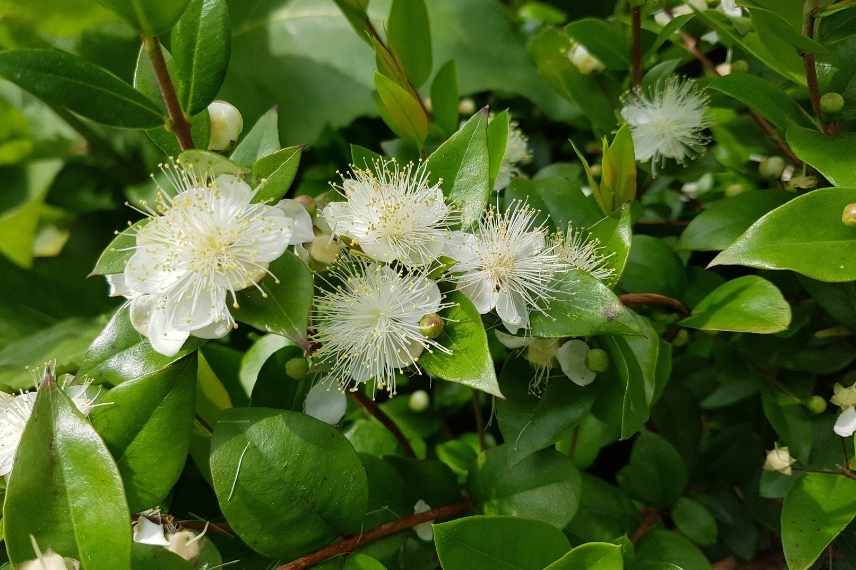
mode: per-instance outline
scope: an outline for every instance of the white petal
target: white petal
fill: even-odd
[[[292,245],[310,242],[314,239],[313,223],[311,217],[304,206],[295,200],[291,199],[284,199],[279,202],[278,207],[283,210],[288,217],[294,222],[291,240]]]
[[[478,242],[478,238],[472,234],[458,231],[449,232],[445,248],[445,255],[453,259],[457,262],[452,271],[459,271],[464,272],[479,267],[481,262],[479,254]]]
[[[217,177],[211,191],[215,192],[217,204],[216,208],[228,216],[229,212],[233,215],[245,207],[251,202],[253,195],[253,191],[251,187],[239,177],[233,175],[223,174]]]
[[[427,314],[439,312],[442,301],[442,294],[436,282],[426,277],[423,277],[415,282],[411,297],[418,307],[416,310],[406,314],[408,319],[415,323]]]
[[[485,314],[489,312],[496,306],[497,300],[497,294],[494,282],[485,276],[481,279],[475,280],[460,287],[461,292],[471,300],[480,314]]]
[[[517,349],[522,348],[531,343],[532,339],[531,337],[521,337],[508,334],[496,329],[494,332],[496,338],[502,345],[509,349]]]
[[[528,311],[524,299],[518,295],[502,289],[497,295],[496,300],[496,312],[509,329],[508,325],[518,328],[527,328],[529,323]]]
[[[140,516],[135,523],[133,529],[133,541],[142,544],[162,546],[168,546],[169,544],[165,537],[163,526],[150,520],[144,516]]]
[[[270,262],[279,258],[285,251],[289,244],[293,242],[295,221],[286,214],[282,209],[269,206],[258,206],[265,212],[254,217],[252,223],[248,224],[245,234],[253,237],[247,242],[252,249],[252,262]]]
[[[233,328],[227,319],[219,319],[201,328],[191,331],[191,335],[198,338],[209,339],[217,339],[222,338],[228,334]]]
[[[851,437],[856,431],[856,409],[852,406],[842,411],[836,420],[834,427],[834,432],[841,437]]]
[[[430,521],[414,526],[413,529],[420,539],[427,542],[433,540],[433,536],[432,521]],[[431,507],[424,500],[420,499],[414,506],[414,514],[418,514],[430,511]]]
[[[105,276],[109,289],[108,295],[111,297],[116,297],[120,296],[130,298],[136,295],[136,292],[131,289],[126,283],[125,277],[124,273],[118,273],[116,274],[109,274]]]
[[[304,412],[310,416],[331,425],[335,425],[341,420],[345,413],[347,408],[347,397],[341,390],[335,389],[323,383],[317,383],[309,391],[304,402]]]
[[[384,240],[374,240],[363,239],[359,243],[364,253],[375,260],[388,263],[396,259],[399,253],[398,249],[388,242]]]
[[[131,300],[129,311],[130,322],[137,332],[144,336],[148,336],[152,316],[157,300],[157,296],[153,295],[140,295]]]
[[[226,291],[214,289],[204,290],[195,294],[190,289],[179,292],[171,292],[163,297],[163,301],[159,302],[158,309],[164,312],[165,325],[169,328],[184,331],[189,331],[205,327],[218,319],[223,315],[228,313],[226,302]]]
[[[531,231],[522,236],[520,240],[512,244],[514,248],[514,254],[515,258],[524,258],[533,256],[542,251],[546,245],[544,233],[540,231]]]
[[[140,293],[156,294],[161,293],[179,281],[186,273],[183,267],[175,261],[175,253],[165,246],[159,245],[148,245],[143,247],[139,247],[128,261],[124,269],[125,286]]]
[[[586,357],[589,351],[589,347],[584,341],[574,339],[564,343],[558,350],[556,356],[562,371],[571,381],[580,386],[585,386],[591,383],[596,377],[596,373],[588,369],[586,365]]]
[[[169,325],[167,312],[161,299],[155,299],[151,306],[149,317],[147,337],[153,349],[160,354],[167,356],[173,356],[178,353],[182,346],[189,336],[189,330],[178,330]],[[132,313],[132,324],[133,322],[133,311]],[[133,300],[132,302],[132,312],[133,310]]]
[[[330,202],[322,211],[321,217],[328,224],[332,233],[339,235],[349,235],[351,227],[352,214],[348,202]]]

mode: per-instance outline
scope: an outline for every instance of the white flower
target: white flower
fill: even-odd
[[[145,208],[148,219],[137,232],[134,252],[121,275],[107,275],[112,295],[121,295],[130,299],[130,317],[135,329],[148,338],[156,352],[169,356],[176,354],[190,335],[202,338],[220,338],[236,326],[229,311],[228,297],[237,308],[236,292],[254,285],[265,295],[258,283],[268,272],[268,265],[281,256],[289,245],[312,239],[311,221],[304,209],[292,201],[283,201],[280,206],[252,203],[253,193],[250,186],[235,176],[222,175],[213,180],[206,180],[175,164],[163,169],[177,191],[173,196],[161,189],[155,208]]]
[[[508,138],[507,136],[506,147],[494,185],[494,190],[499,191],[507,187],[511,182],[513,178],[519,176],[521,172],[519,166],[529,162],[532,157],[528,145],[528,139],[519,127],[517,122],[511,121],[509,125]]]
[[[719,6],[719,10],[725,14],[726,16],[734,18],[742,16],[742,9],[737,5],[735,0],[721,0]]]
[[[335,389],[324,383],[316,383],[309,391],[304,401],[304,412],[308,415],[314,418],[331,425],[337,424],[343,417],[347,409],[347,399],[342,391]]]
[[[168,539],[169,543],[167,549],[182,558],[189,561],[193,560],[199,556],[201,549],[201,540],[205,532],[198,534],[188,530],[182,530],[168,534]]]
[[[160,523],[154,522],[145,516],[140,515],[134,523],[133,528],[133,541],[142,544],[161,546],[168,546],[169,542],[165,536],[164,526]]]
[[[594,380],[597,374],[587,367],[587,358],[590,348],[584,341],[577,339],[572,339],[560,344],[559,339],[531,337],[520,337],[507,334],[499,330],[495,330],[494,334],[502,345],[512,350],[526,348],[526,360],[535,368],[535,373],[530,381],[529,392],[534,395],[541,395],[546,387],[556,362],[565,376],[579,386],[586,386]]]
[[[50,549],[43,553],[37,553],[37,559],[24,562],[16,566],[17,570],[77,570],[80,566],[79,561],[69,558],[64,558]]]
[[[379,161],[374,164],[374,170],[355,167],[338,188],[347,200],[343,202],[332,202],[323,209],[322,216],[335,236],[344,236],[355,241],[369,257],[382,262],[398,261],[407,266],[424,266],[437,258],[442,252],[451,218],[439,182],[431,184],[425,163],[400,167],[396,161],[383,162]]]
[[[834,425],[834,432],[841,437],[851,437],[856,431],[856,383],[848,387],[844,387],[837,382],[833,387],[833,395],[829,401],[840,408],[841,412]]]
[[[776,445],[773,450],[768,450],[763,468],[764,470],[777,472],[789,476],[792,474],[792,465],[796,463],[796,459],[792,458],[790,454],[788,446],[782,447]]]
[[[555,237],[556,247],[555,251],[560,260],[568,265],[570,269],[580,270],[588,273],[600,281],[606,281],[614,275],[614,269],[608,266],[608,260],[613,254],[603,255],[603,247],[598,239],[590,235],[582,233],[569,224],[565,233],[558,233]]]
[[[576,43],[568,50],[568,57],[571,62],[582,74],[587,75],[605,70],[605,65],[597,58],[590,53],[582,44]]]
[[[833,386],[833,394],[830,400],[831,403],[843,409],[850,407],[856,406],[856,383],[850,386],[845,387],[838,383]]]
[[[521,203],[514,203],[503,215],[490,208],[474,233],[454,232],[450,239],[447,254],[458,262],[451,269],[453,278],[462,292],[470,298],[480,313],[485,314],[495,308],[506,328],[512,333],[529,325],[529,311],[538,310],[552,297],[551,283],[556,273],[567,267],[556,255],[554,244],[548,244],[544,227],[535,224],[536,211]]]
[[[856,431],[856,408],[851,406],[842,410],[834,425],[834,432],[841,437],[851,437]]]
[[[161,522],[154,522],[147,516],[155,516],[160,518],[159,510],[150,510],[143,513],[138,517],[133,526],[133,540],[138,543],[163,547],[186,560],[193,560],[199,555],[201,548],[201,541],[208,527],[207,523],[203,532],[198,534],[188,530],[177,530],[175,526],[170,523],[166,525]]]
[[[586,386],[592,383],[596,376],[596,373],[588,368],[586,362],[587,356],[589,352],[589,346],[582,340],[575,339],[565,342],[558,350],[556,356],[562,371],[571,381],[580,386]]]
[[[674,76],[656,85],[649,94],[637,89],[626,96],[620,113],[630,127],[637,160],[644,162],[650,160],[654,171],[666,159],[670,158],[682,163],[696,155],[703,147],[707,140],[702,131],[710,124],[705,117],[707,98],[695,85],[691,80],[683,80]]]
[[[316,297],[315,319],[316,337],[321,346],[314,355],[321,364],[329,367],[328,377],[343,388],[374,379],[378,388],[386,388],[390,393],[395,394],[395,378],[397,371],[415,363],[424,349],[449,351],[420,332],[420,321],[424,315],[438,312],[445,306],[438,285],[420,272],[402,273],[385,266],[370,262],[357,260],[346,262],[332,270],[332,278],[340,281],[336,286]]]
[[[424,541],[433,541],[433,531],[432,526],[433,520],[413,526],[413,529],[419,538]],[[431,509],[430,505],[420,498],[414,506],[414,514],[418,514],[430,511]]]

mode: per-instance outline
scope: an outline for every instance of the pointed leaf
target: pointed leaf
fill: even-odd
[[[704,330],[711,330],[768,334],[785,330],[790,323],[791,317],[790,306],[776,286],[759,276],[747,275],[727,282],[721,285],[703,299],[694,307],[691,315],[680,322],[682,326]]]

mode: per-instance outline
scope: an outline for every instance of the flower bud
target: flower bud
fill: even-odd
[[[772,450],[768,451],[763,468],[764,470],[777,472],[788,476],[792,474],[792,465],[797,461],[790,455],[788,447],[776,447]]]
[[[476,111],[476,105],[473,99],[469,98],[464,98],[459,101],[458,109],[459,113],[466,116],[471,115]]]
[[[603,63],[589,52],[582,44],[575,44],[568,52],[568,58],[578,71],[584,75],[588,75],[597,72],[603,71],[605,67]]]
[[[827,92],[820,99],[820,103],[823,113],[834,114],[839,112],[843,109],[845,101],[842,95],[837,92]]]
[[[417,413],[420,413],[426,410],[430,404],[430,395],[424,390],[418,390],[412,393],[408,401],[408,405],[410,410]]]
[[[807,410],[816,415],[821,414],[826,411],[827,407],[827,401],[819,395],[813,395],[806,399],[803,403]]]
[[[598,348],[591,348],[586,355],[586,367],[590,370],[597,373],[605,372],[609,368],[610,364],[609,355],[605,350]]]
[[[852,227],[856,227],[856,203],[850,203],[845,206],[842,213],[842,223],[847,226]]]
[[[170,551],[184,559],[190,561],[198,557],[201,549],[201,538],[191,531],[183,530],[169,535],[169,544],[166,548]]]
[[[315,199],[308,195],[299,195],[294,198],[295,201],[303,206],[309,214],[309,215],[314,217],[317,209],[317,205]]]
[[[285,373],[291,378],[298,380],[305,378],[309,368],[308,361],[302,357],[295,357],[288,360],[285,365]]]
[[[234,106],[227,102],[218,100],[213,102],[208,106],[208,110],[210,122],[209,135],[209,142],[208,149],[215,151],[223,151],[229,149],[238,139],[243,129],[243,120],[240,111]]]
[[[747,72],[749,69],[748,61],[740,59],[742,60],[736,60],[731,62],[731,72]]]
[[[341,246],[330,234],[318,234],[311,243],[309,252],[312,259],[324,265],[329,265],[335,263],[341,250]]]
[[[432,313],[422,317],[419,324],[421,334],[430,339],[437,339],[443,331],[444,327],[444,321],[437,313]]]
[[[590,166],[590,172],[592,176],[592,177],[597,178],[601,176],[602,172],[602,167],[600,163],[595,163]]]
[[[744,185],[737,183],[733,183],[726,187],[724,192],[725,196],[731,198],[743,193],[746,189]]]
[[[761,177],[768,179],[776,179],[780,177],[786,166],[784,159],[779,156],[771,156],[762,160],[759,166],[759,173]]]
[[[845,387],[838,383],[833,385],[833,395],[830,399],[830,402],[843,410],[849,407],[856,407],[856,384],[846,387]]]

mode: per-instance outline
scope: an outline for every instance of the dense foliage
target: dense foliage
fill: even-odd
[[[851,0],[572,0],[0,0],[0,455],[4,568],[165,569],[257,568],[602,570],[856,569],[856,285],[856,3]]]

